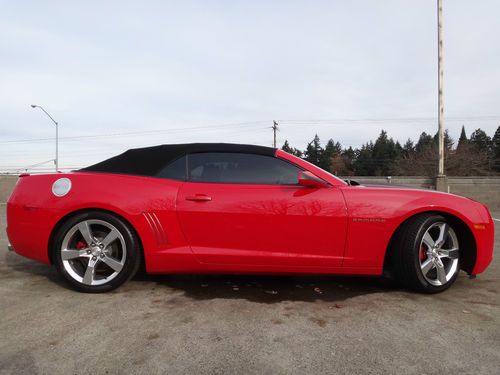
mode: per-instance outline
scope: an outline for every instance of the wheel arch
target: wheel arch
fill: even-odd
[[[101,212],[109,214],[114,216],[121,220],[133,231],[137,238],[139,242],[140,253],[141,259],[141,265],[145,264],[144,263],[144,253],[142,240],[139,233],[129,220],[127,220],[124,216],[117,213],[111,210],[104,209],[100,208],[85,208],[72,211],[63,216],[54,226],[51,231],[49,238],[47,250],[50,264],[53,264],[53,253],[52,248],[54,244],[55,240],[55,236],[58,231],[65,222],[72,217],[87,212]]]
[[[386,249],[383,267],[383,273],[387,275],[392,273],[393,264],[392,263],[392,253],[397,242],[399,236],[404,229],[405,225],[416,217],[427,214],[433,214],[440,215],[449,220],[456,230],[460,246],[460,268],[469,274],[471,274],[476,262],[477,252],[477,246],[475,238],[472,231],[466,222],[464,222],[461,218],[448,212],[437,210],[429,210],[425,211],[419,212],[410,216],[400,223],[393,233]]]

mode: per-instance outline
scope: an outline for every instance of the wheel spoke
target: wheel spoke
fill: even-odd
[[[438,238],[435,243],[435,245],[439,248],[443,246],[445,242],[448,235],[449,225],[445,223],[444,223],[440,225],[439,226],[439,230],[440,230]]]
[[[423,243],[429,248],[427,249],[432,249],[434,247],[435,243],[430,234],[428,233],[430,232],[426,232],[423,238]]]
[[[94,279],[95,270],[95,266],[97,262],[97,258],[96,260],[94,260],[91,258],[90,258],[88,263],[87,268],[84,275],[82,282],[87,285],[92,285],[92,283]]]
[[[451,249],[442,249],[439,251],[441,259],[442,258],[459,259],[459,249],[457,248],[453,248]]]
[[[428,275],[427,274],[434,266],[434,264],[431,258],[428,258],[425,262],[421,264],[421,269],[424,275]]]
[[[120,262],[110,257],[106,256],[103,258],[101,258],[101,260],[116,272],[120,272],[123,267],[123,266]]]
[[[441,284],[442,285],[446,284],[447,280],[446,279],[446,272],[443,264],[439,259],[436,263],[437,278]]]
[[[78,229],[82,235],[84,239],[87,243],[87,245],[89,245],[94,242],[94,238],[93,238],[90,226],[88,222],[87,221],[83,221],[78,224]]]
[[[104,245],[104,248],[108,247],[109,245],[119,237],[120,233],[116,229],[112,229],[108,234],[102,241],[101,243]]]
[[[86,256],[87,255],[86,250],[79,250],[65,249],[61,251],[61,256],[62,260],[69,260],[77,258]]]

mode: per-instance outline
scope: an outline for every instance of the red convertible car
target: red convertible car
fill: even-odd
[[[132,277],[142,262],[148,273],[249,273],[381,275],[388,271],[407,287],[420,292],[435,293],[447,289],[456,279],[461,268],[470,275],[482,273],[493,259],[494,225],[488,209],[482,204],[463,197],[426,190],[363,186],[344,181],[301,159],[277,149],[250,145],[224,144],[178,144],[135,149],[78,171],[39,175],[21,175],[7,205],[8,235],[11,249],[24,256],[56,267],[61,276],[75,289],[86,292],[104,292],[114,289]]]

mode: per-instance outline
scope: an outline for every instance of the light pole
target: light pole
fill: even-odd
[[[52,117],[42,106],[31,104],[31,107],[34,108],[39,108],[52,120],[55,125],[56,129],[56,148],[55,165],[56,173],[58,170],[58,124]]]

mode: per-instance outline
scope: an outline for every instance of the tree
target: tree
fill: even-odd
[[[283,144],[282,150],[298,156],[328,171],[341,176],[397,175],[420,176],[435,176],[437,172],[438,156],[438,133],[433,135],[422,132],[416,144],[412,139],[408,139],[403,145],[389,137],[386,131],[382,130],[375,142],[370,141],[355,149],[351,147],[342,150],[341,144],[331,139],[326,143],[325,148],[321,147],[320,139],[317,133],[304,152],[292,147],[287,140]],[[448,130],[444,130],[445,158],[446,174],[453,176],[480,176],[500,172],[500,125],[491,139],[482,129],[476,129],[468,139],[463,125],[461,133],[455,149],[454,141],[450,136]]]
[[[493,169],[500,172],[500,126],[499,126],[496,131],[492,139],[492,147],[493,165]]]
[[[453,152],[450,153],[446,161],[446,174],[454,176],[476,176],[487,175],[491,173],[489,170],[489,159],[487,154],[483,152],[479,152],[475,145],[468,142],[463,144]]]
[[[394,146],[396,157],[396,159],[401,157],[401,156],[403,152],[403,148],[399,142],[400,141],[396,141],[396,142]],[[392,141],[392,138],[391,139]]]
[[[344,167],[344,171],[341,171],[341,168],[338,168],[338,171],[334,173],[336,174],[342,175],[346,175],[350,176],[354,174],[354,164],[356,156],[356,153],[352,147],[351,145],[348,149],[346,149],[342,152],[342,156]]]
[[[288,142],[288,140],[285,140],[285,141],[281,149],[286,152],[289,153],[291,153],[292,149]]]
[[[452,138],[451,138],[449,134],[448,129],[445,129],[443,136],[444,138],[444,142],[445,154],[446,156],[446,152],[449,152],[453,147],[454,142]],[[439,149],[439,132],[436,132],[436,133],[433,138],[433,147],[436,147],[436,149]]]
[[[470,142],[479,152],[483,152],[487,154],[491,151],[492,141],[490,137],[481,129],[477,129],[472,133],[470,138]]]
[[[322,168],[325,170],[332,172],[331,166],[333,158],[337,157],[341,155],[342,149],[341,145],[339,142],[335,142],[331,138],[327,143],[324,149],[321,157],[320,166]]]
[[[465,126],[463,125],[462,127],[461,134],[459,138],[457,146],[457,151],[465,145],[469,143],[469,141],[466,134],[465,130]]]
[[[304,158],[309,162],[315,165],[320,166],[322,159],[323,151],[324,151],[320,144],[320,140],[318,135],[316,134],[314,138],[311,142],[309,142],[306,149],[304,153]]]
[[[415,146],[413,141],[409,138],[408,139],[402,148],[402,157],[407,159],[411,157],[414,154],[415,150]]]
[[[282,147],[282,150],[298,157],[302,157],[303,153],[299,149],[291,147],[288,142],[286,139]]]
[[[382,130],[373,147],[372,153],[372,157],[374,164],[374,175],[388,175],[392,174],[394,162],[398,156],[400,152],[401,147],[399,144],[399,150],[392,138],[388,138],[387,132],[384,130]]]
[[[427,151],[432,148],[433,140],[432,136],[427,134],[426,132],[422,132],[417,143],[415,147],[415,149],[417,153],[421,153],[425,151]]]
[[[373,146],[374,148],[373,142],[369,141],[371,142],[365,144],[358,150],[356,150],[356,156],[354,164],[355,173],[359,176],[368,176],[374,174],[374,165],[372,157],[373,151]]]

